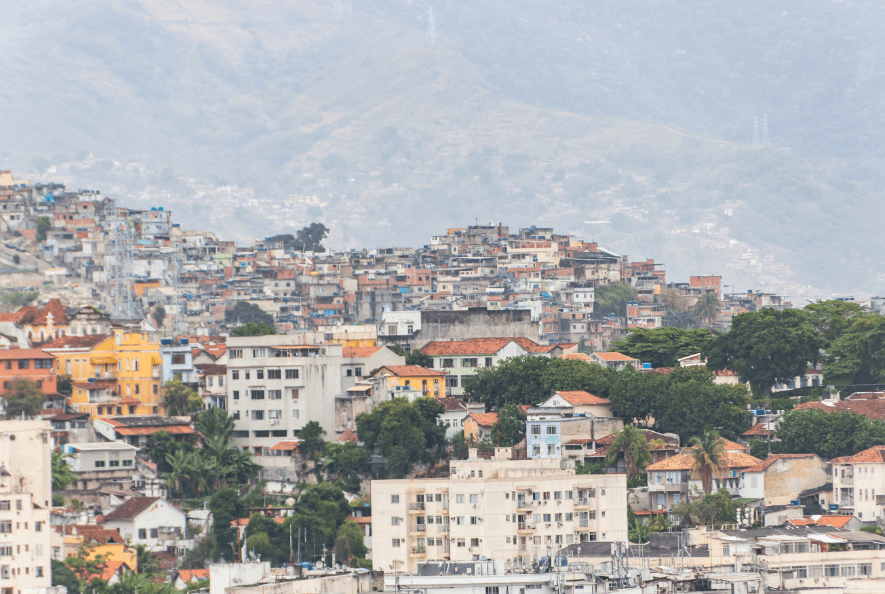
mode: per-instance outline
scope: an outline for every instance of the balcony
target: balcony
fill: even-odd
[[[518,532],[527,532],[534,531],[535,527],[533,523],[519,522],[518,525]]]
[[[588,498],[579,498],[574,501],[574,507],[589,507],[591,502],[592,501]]]
[[[414,524],[410,526],[409,531],[411,533],[425,533],[426,531],[426,524]]]
[[[687,492],[688,483],[666,483],[663,485],[665,493],[682,492]]]
[[[425,503],[421,502],[417,502],[413,503],[409,503],[409,511],[410,513],[423,511],[425,510]]]
[[[577,524],[578,529],[579,528],[585,528],[589,527],[589,520],[587,519],[580,519]]]
[[[448,534],[450,530],[450,525],[447,523],[443,524],[438,524],[436,525],[436,529],[435,531],[439,534]]]
[[[426,555],[426,547],[423,546],[419,547],[417,546],[410,549],[410,557],[420,557]]]

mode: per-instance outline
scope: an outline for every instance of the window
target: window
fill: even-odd
[[[1,501],[0,502],[0,511],[7,511],[11,509],[10,504],[10,500],[3,500]]]
[[[234,380],[239,380],[239,370],[232,370],[231,373],[231,379]]]
[[[818,578],[823,577],[823,567],[819,565],[812,566],[808,566],[808,578]]]
[[[244,374],[243,375],[245,380],[249,380],[250,378],[250,371],[248,370],[244,370]]]
[[[477,358],[461,358],[461,366],[465,368],[475,368],[479,365],[477,364],[478,360]]]
[[[470,494],[469,498],[469,502],[472,503],[478,503],[478,499],[479,495],[477,494]]]
[[[147,537],[147,530],[145,529],[138,529],[138,538],[141,539],[146,539]]]
[[[726,544],[723,544],[722,549],[722,556],[730,556],[730,545]]]
[[[854,577],[856,568],[854,565],[850,565],[846,564],[841,566],[841,577]]]
[[[540,425],[532,425],[531,428],[531,434],[534,435],[541,435],[541,429]]]
[[[252,358],[265,358],[266,356],[266,349],[264,348],[253,348],[252,351]]]
[[[554,516],[554,521],[561,522],[563,519],[563,514],[561,513],[556,513]]]
[[[281,400],[282,398],[282,390],[268,390],[267,395],[269,400]]]
[[[293,409],[292,412],[292,418],[295,419],[299,419],[300,417],[300,411],[297,409]]]
[[[565,513],[565,521],[573,521],[573,513]]]
[[[401,545],[401,539],[395,538],[393,539],[392,540],[392,547],[395,548],[399,548]]]
[[[0,547],[0,556],[10,556],[13,554],[13,550],[11,545],[7,546],[4,546]]]
[[[346,372],[346,376],[348,377],[352,376],[352,371],[351,369],[347,369]]]
[[[839,577],[839,571],[840,567],[837,563],[833,565],[824,565],[824,575],[827,577]]]
[[[12,531],[12,522],[10,521],[0,521],[0,533],[11,533]]]
[[[259,369],[257,370],[256,371],[256,379],[260,380],[264,379],[264,371],[263,369]]]
[[[122,465],[125,467],[129,467],[133,466],[133,460],[129,459],[122,461]]]
[[[254,420],[263,420],[264,418],[264,411],[262,410],[255,410],[251,411],[251,419]]]
[[[448,388],[456,388],[459,386],[458,381],[458,376],[448,375],[445,379],[447,389]]]
[[[172,353],[172,365],[185,365],[186,361],[185,354],[183,353]]]
[[[547,523],[551,522],[551,514],[547,513],[543,514],[543,520],[546,524]]]
[[[18,360],[18,369],[22,370],[23,369],[29,369],[29,366],[30,360],[26,359],[20,359],[22,360]]]
[[[453,368],[454,366],[454,359],[450,358],[445,358],[443,359],[442,360],[442,368]]]
[[[485,360],[485,366],[488,367],[489,367],[493,366],[493,358],[491,357],[486,357]]]
[[[458,548],[462,548],[466,546],[466,542],[464,538],[458,538],[456,542],[456,544]]]
[[[243,354],[242,349],[228,349],[228,355],[229,359],[234,359],[243,358]]]
[[[461,516],[458,516],[453,518],[453,523],[456,525],[464,525],[465,523],[465,517]]]
[[[298,379],[299,377],[299,370],[297,369],[286,369],[285,372],[285,379]]]
[[[109,462],[109,466],[112,467],[119,467],[120,465],[120,461],[118,460],[110,460]]]
[[[391,495],[391,504],[398,504],[400,501],[400,496],[398,495]]]
[[[106,464],[104,460],[97,460],[94,462],[94,466],[98,468],[102,468],[106,466]]]
[[[391,525],[394,526],[399,526],[401,518],[397,517],[391,517]]]
[[[475,516],[471,516],[470,519],[470,525],[479,525],[480,522],[479,517]]]
[[[251,390],[250,393],[250,398],[253,400],[261,400],[265,399],[265,391],[263,390]]]
[[[236,410],[232,412],[232,419],[237,420],[241,419],[240,418],[240,411]]]
[[[282,411],[280,410],[269,410],[268,413],[268,418],[271,419],[280,419],[282,416]]]
[[[38,577],[43,577],[44,575],[42,566],[38,566],[36,567],[35,568],[35,576]]]
[[[872,568],[872,563],[859,563],[857,567],[857,574],[861,576],[865,576],[867,577],[871,576]]]
[[[232,399],[235,400],[239,400],[240,396],[240,394],[238,390],[234,390],[233,392],[232,390]]]
[[[554,426],[549,426],[547,427],[546,428],[546,434],[549,435],[556,435],[558,429]]]
[[[358,377],[362,377],[362,369],[359,367],[358,367],[354,369],[354,375]]]
[[[455,499],[457,500],[454,502],[461,504],[465,502],[465,498],[464,494],[456,494]]]

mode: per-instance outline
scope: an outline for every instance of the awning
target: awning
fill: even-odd
[[[364,392],[368,391],[372,389],[372,385],[356,385],[346,390],[348,392]]]
[[[299,441],[282,441],[269,448],[270,450],[285,451],[292,451],[297,449]]]
[[[162,431],[172,434],[192,434],[195,432],[191,427],[182,425],[173,425],[171,426],[137,427],[127,427],[115,426],[114,428],[117,433],[124,436],[139,435],[152,435]]]
[[[162,365],[162,359],[159,355],[153,354],[151,356],[151,364],[154,365]]]
[[[110,355],[102,355],[98,356],[90,357],[90,362],[94,364],[118,364],[118,359]]]

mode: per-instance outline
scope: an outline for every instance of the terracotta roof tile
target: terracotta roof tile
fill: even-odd
[[[496,353],[513,341],[528,352],[543,352],[547,348],[523,337],[515,338],[481,338],[458,341],[437,341],[431,342],[421,349],[422,353],[429,356],[456,355],[491,355]]]
[[[832,463],[846,464],[865,463],[878,463],[885,462],[885,445],[877,445],[862,451],[854,455],[835,458],[829,461]]]
[[[565,354],[560,358],[567,360],[579,360],[587,362],[592,362],[589,356],[583,353],[568,353],[570,354]]]
[[[628,356],[621,353],[615,352],[596,352],[595,355],[604,361],[637,361],[637,359]]]
[[[723,438],[725,452],[749,452],[749,447]]]
[[[610,404],[610,401],[604,398],[596,396],[585,391],[558,391],[554,392],[571,404],[576,406],[583,405]]]
[[[852,520],[856,518],[854,516],[834,515],[826,515],[818,518],[815,523],[820,526],[831,526],[837,528],[843,528]]]
[[[771,436],[775,434],[773,430],[765,428],[761,423],[755,425],[750,429],[742,433],[743,436]]]
[[[85,348],[89,349],[94,348],[104,341],[108,339],[112,338],[113,334],[101,334],[97,335],[75,336],[67,336],[61,337],[41,346],[44,350],[54,349],[75,348]]]
[[[849,412],[862,415],[872,420],[885,420],[885,400],[877,399],[870,400],[844,400],[835,402],[830,405],[819,402],[808,402],[797,405],[793,410],[822,410],[828,412]]]
[[[479,426],[486,427],[492,427],[497,423],[498,419],[498,413],[494,412],[487,413],[472,413],[467,416],[475,421],[476,421]]]
[[[11,349],[0,349],[0,360],[15,359],[54,359],[55,356],[40,349],[16,348]]]
[[[445,412],[451,412],[456,411],[465,410],[466,408],[465,404],[458,398],[449,396],[440,398],[437,401],[442,405]]]
[[[373,347],[344,347],[342,353],[343,358],[366,358],[370,357],[385,347],[375,346]]]
[[[747,473],[762,472],[778,460],[783,459],[811,458],[815,456],[815,454],[774,454],[769,456],[760,463],[751,467],[745,469],[743,472]]]
[[[209,579],[209,569],[181,569],[177,571],[178,576],[186,583],[192,580]]]
[[[358,442],[358,435],[349,428],[345,428],[341,435],[338,439],[339,442]]]
[[[386,369],[398,377],[416,377],[439,376],[445,376],[444,372],[426,368],[415,365],[405,365],[401,366],[384,366],[379,369],[379,371]]]
[[[646,471],[686,470],[690,470],[693,464],[693,456],[690,454],[679,454],[648,466]],[[762,461],[745,453],[726,453],[723,457],[726,466],[731,469],[741,469],[754,466]]]

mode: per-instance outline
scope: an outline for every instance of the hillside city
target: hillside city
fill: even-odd
[[[331,230],[318,221],[285,227],[286,213],[267,213],[269,235],[246,246],[204,230],[185,230],[164,206],[136,209],[94,190],[72,190],[59,183],[34,183],[0,170],[0,377],[0,594],[51,593],[359,594],[374,591],[474,594],[560,594],[706,592],[872,592],[885,590],[885,298],[817,300],[796,308],[790,296],[723,283],[723,271],[700,270],[686,278],[669,278],[664,264],[615,252],[591,241],[541,225],[513,230],[503,221],[440,230],[422,246],[334,251],[323,245]]]

